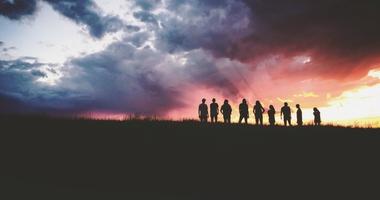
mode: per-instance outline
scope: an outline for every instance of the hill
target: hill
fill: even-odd
[[[375,194],[378,188],[379,176],[380,129],[368,129],[333,127],[257,127],[250,125],[201,124],[196,122],[144,121],[103,121],[60,119],[52,119],[41,117],[18,117],[2,116],[0,120],[1,127],[0,142],[1,170],[0,175],[1,199],[22,199],[36,197],[40,199],[237,199],[258,197],[266,199],[300,197],[304,199],[332,197],[336,199],[346,196],[360,198],[364,195]]]

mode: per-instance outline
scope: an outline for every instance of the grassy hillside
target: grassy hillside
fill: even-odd
[[[242,125],[202,124],[195,122],[136,121],[102,121],[54,119],[31,117],[0,117],[1,132],[0,137],[0,191],[0,199],[30,199],[35,196],[41,199],[239,199],[247,196],[254,197],[283,199],[293,197],[302,197],[303,199],[332,197],[338,199],[347,196],[359,199],[378,190],[379,183],[380,129],[354,129],[334,127],[303,127],[299,128],[271,127],[259,127]]]

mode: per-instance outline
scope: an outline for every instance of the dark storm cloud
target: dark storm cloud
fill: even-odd
[[[71,91],[76,94],[80,94],[80,101],[73,101],[73,99],[63,99],[60,101],[71,102],[75,102],[70,109],[78,111],[96,111],[121,112],[148,115],[156,115],[163,116],[172,110],[186,105],[186,99],[183,99],[190,87],[213,87],[220,92],[227,95],[237,95],[238,89],[221,74],[213,57],[202,50],[197,50],[190,52],[182,58],[188,59],[186,63],[180,63],[176,60],[172,60],[170,55],[152,49],[148,47],[142,48],[137,48],[131,45],[126,41],[115,42],[103,51],[78,58],[73,59],[67,63],[68,68],[64,72],[69,75],[65,77],[60,81],[64,84],[59,89],[63,91]]]
[[[80,84],[76,89],[89,97],[93,98],[93,101],[84,106],[90,110],[104,110],[118,112],[122,111],[126,112],[142,114],[161,114],[166,112],[171,108],[181,105],[181,101],[175,97],[179,95],[178,91],[165,84],[162,72],[158,70],[156,61],[164,59],[163,55],[156,53],[148,48],[138,50],[134,47],[125,43],[119,42],[111,45],[102,52],[93,54],[72,60],[69,64],[74,66],[71,70],[70,74],[78,74],[78,76],[67,77],[66,83]]]
[[[100,38],[107,32],[114,32],[119,30],[123,28],[124,24],[119,18],[115,16],[107,15],[103,16],[100,10],[95,3],[91,0],[83,0],[79,1],[75,0],[42,0],[50,4],[53,8],[55,10],[64,16],[72,20],[78,24],[86,26],[93,37]],[[34,14],[36,10],[37,5],[37,1],[33,0],[14,0],[13,2],[8,0],[0,0],[0,14],[13,20],[18,20],[25,16],[29,16]],[[129,30],[136,29],[136,27],[130,26],[125,27]]]
[[[76,113],[81,110],[82,107],[89,104],[90,99],[77,92],[73,88],[67,87],[51,86],[38,82],[38,78],[46,78],[47,74],[41,70],[41,66],[49,66],[48,71],[54,71],[54,64],[44,63],[40,63],[36,58],[30,57],[25,57],[14,60],[0,60],[0,113],[13,113],[17,112],[24,113],[36,113],[65,114]]]
[[[155,8],[160,4],[161,4],[161,0],[135,0],[135,4],[144,10],[151,10]]]
[[[33,15],[36,10],[36,1],[34,0],[0,0],[0,15],[2,15],[12,20],[18,20],[22,18],[22,17],[29,16]]]
[[[309,53],[313,57],[314,67],[314,71],[326,75],[337,75],[336,73],[353,70],[360,64],[367,59],[371,59],[380,55],[380,29],[378,25],[380,18],[380,12],[377,11],[380,6],[380,1],[366,0],[362,1],[332,0],[322,0],[318,1],[310,0],[245,0],[246,5],[251,9],[254,32],[240,43],[235,44],[235,52],[229,56],[238,58],[242,60],[253,60],[258,57],[277,53],[292,56],[304,53]],[[368,69],[363,67],[363,73]],[[339,66],[333,69],[332,66]],[[330,74],[330,70],[335,71]]]
[[[7,96],[10,98],[15,98],[21,101],[27,101],[30,103],[36,100],[40,97],[45,97],[49,96],[45,92],[40,90],[39,84],[35,82],[39,78],[45,75],[37,69],[44,64],[36,62],[33,58],[21,58],[23,59],[10,60],[8,61],[0,60],[0,94],[3,96]]]
[[[168,55],[153,50],[149,48],[138,49],[126,43],[121,42],[117,42],[108,47],[105,51],[72,60],[70,64],[74,66],[71,70],[70,74],[78,74],[78,76],[69,77],[65,82],[79,85],[77,89],[86,96],[95,99],[89,104],[83,106],[90,110],[98,109],[117,112],[121,111],[148,115],[152,114],[163,115],[175,108],[180,107],[184,105],[183,96],[189,87],[198,85],[202,86],[207,85],[221,87],[225,86],[224,91],[231,93],[237,93],[237,89],[235,88],[218,72],[217,67],[205,53],[200,51],[193,52],[186,56],[189,62],[183,65],[181,65],[175,61],[168,61]]]
[[[52,7],[64,16],[69,18],[79,24],[87,26],[91,35],[98,38],[102,37],[106,32],[114,32],[121,29],[124,23],[118,18],[114,16],[101,16],[97,6],[92,0],[83,0],[79,1],[75,0],[44,0],[53,6]]]
[[[172,0],[167,2],[167,9],[171,11],[173,15],[168,15],[162,14],[157,17],[163,28],[157,31],[157,36],[159,39],[160,47],[170,52],[203,48],[211,51],[217,56],[222,56],[226,55],[232,50],[231,47],[243,38],[249,35],[252,31],[250,24],[250,10],[240,1],[223,0],[219,1],[209,0],[192,0],[186,1]]]
[[[144,11],[137,11],[139,12],[135,12],[134,15],[135,18],[138,19],[143,22],[150,23],[154,25],[158,25],[158,20],[157,22],[156,16],[148,12]]]

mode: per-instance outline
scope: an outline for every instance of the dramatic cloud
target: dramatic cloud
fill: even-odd
[[[122,30],[123,35],[108,46],[97,52],[69,58],[58,71],[52,64],[39,63],[36,59],[25,58],[0,62],[0,92],[3,102],[12,100],[45,110],[54,110],[59,109],[72,112],[93,111],[119,113],[133,113],[164,116],[173,110],[192,107],[202,94],[207,94],[236,101],[245,96],[249,101],[260,99],[266,104],[282,104],[282,101],[299,102],[304,106],[327,105],[328,99],[338,96],[344,91],[366,83],[362,81],[370,69],[379,67],[380,59],[380,29],[378,25],[380,4],[376,1],[311,0],[134,0],[123,14],[116,15],[103,13],[93,1],[55,0],[44,0],[56,11],[81,26],[85,26],[93,37],[101,38],[107,33]],[[15,21],[35,13],[37,1],[1,1],[1,14]],[[51,80],[50,70],[61,74],[53,84],[47,85],[40,80]],[[126,25],[127,21],[132,21],[134,25]]]
[[[278,1],[274,0],[263,1],[257,0],[246,0],[245,3],[250,7],[252,14],[252,19],[254,26],[254,33],[235,46],[236,50],[231,56],[247,61],[253,60],[264,57],[269,54],[279,54],[291,57],[301,54],[307,54],[312,57],[311,69],[308,69],[309,73],[314,73],[336,78],[354,75],[364,75],[372,64],[377,62],[377,59],[380,53],[380,29],[378,25],[378,20],[380,16],[378,9],[380,5],[379,1],[367,0],[363,1],[327,0],[316,1],[310,0],[301,1],[285,0]],[[331,66],[340,66],[335,68],[331,68]]]
[[[223,87],[223,93],[233,96],[237,94],[238,90],[219,71],[219,67],[215,64],[226,62],[222,60],[216,61],[212,56],[201,50],[196,50],[189,52],[185,55],[171,55],[155,51],[148,47],[142,49],[138,49],[130,44],[119,42],[109,46],[106,50],[70,61],[71,62],[66,64],[72,66],[67,73],[75,75],[62,80],[66,86],[73,85],[74,90],[93,100],[91,104],[87,105],[87,110],[109,111],[118,112],[135,113],[149,115],[153,114],[162,116],[173,109],[184,106],[188,103],[183,97],[188,92],[187,89],[207,86],[221,90]]]
[[[114,16],[107,15],[103,15],[97,5],[91,0],[83,0],[79,1],[75,0],[42,0],[50,4],[53,8],[55,10],[64,16],[72,20],[78,24],[86,26],[93,37],[100,38],[107,32],[114,32],[119,30],[123,27],[123,23],[118,17]],[[0,14],[13,20],[18,20],[25,16],[33,15],[36,10],[38,0],[0,0]]]
[[[22,17],[29,16],[33,15],[36,10],[36,1],[34,0],[0,0],[0,15],[2,15],[10,19],[14,20],[18,20],[22,18]]]
[[[110,15],[102,16],[100,13],[99,9],[95,3],[91,0],[83,0],[79,1],[75,0],[44,0],[53,6],[52,7],[64,16],[69,18],[79,24],[87,26],[91,35],[98,38],[102,37],[105,33],[110,32],[114,32],[121,29],[124,23],[118,18],[114,16],[108,16]]]
[[[46,107],[45,103],[48,103],[40,100],[45,99],[49,99],[51,95],[46,91],[41,90],[45,88],[37,82],[38,78],[45,76],[43,72],[38,69],[45,64],[39,62],[34,58],[26,58],[28,57],[15,60],[5,61],[0,61],[0,98],[2,102],[1,104],[4,110],[5,111],[9,109],[8,105],[18,102],[17,104],[26,104],[22,107],[31,107],[35,105],[43,105],[43,107]],[[7,99],[13,101],[6,101]]]
[[[167,12],[157,15],[157,18],[160,22],[163,28],[157,31],[157,35],[160,47],[170,52],[203,48],[212,51],[215,55],[220,56],[226,55],[232,51],[232,46],[243,38],[248,36],[252,31],[250,20],[251,14],[249,9],[240,1],[200,1],[196,0],[184,1],[172,1],[167,2]]]
[[[161,4],[161,0],[135,0],[135,4],[140,7],[144,10],[152,10]]]

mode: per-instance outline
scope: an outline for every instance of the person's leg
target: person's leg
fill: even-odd
[[[217,123],[218,119],[218,115],[216,115],[215,118],[215,123]]]
[[[263,124],[263,116],[260,116],[259,120],[260,122],[261,127]]]
[[[284,125],[287,126],[287,122],[286,118],[282,119],[284,120]]]
[[[244,117],[245,123],[246,124],[248,124],[248,117]]]
[[[239,119],[239,123],[238,121],[239,125],[242,121],[243,118],[240,114]]]
[[[292,126],[290,117],[288,120],[289,127],[290,126]]]

